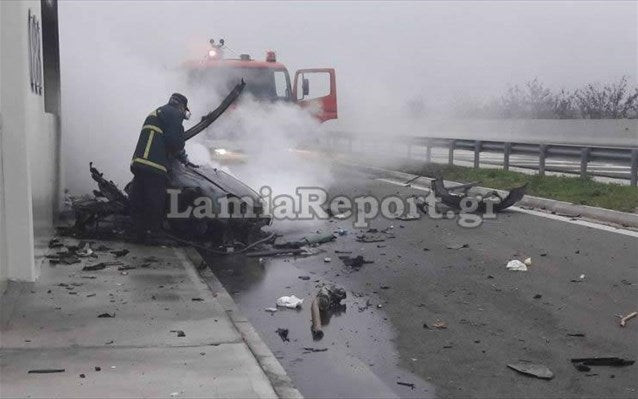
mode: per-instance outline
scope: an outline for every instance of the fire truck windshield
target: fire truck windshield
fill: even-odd
[[[221,93],[226,92],[234,87],[242,77],[246,83],[244,92],[252,95],[255,99],[263,101],[292,101],[290,79],[287,70],[283,69],[248,67],[231,67],[224,66],[220,67],[192,70],[189,74],[190,83],[213,88]]]

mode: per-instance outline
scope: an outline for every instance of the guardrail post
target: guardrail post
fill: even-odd
[[[504,153],[503,166],[503,170],[508,171],[509,169],[510,158],[511,148],[511,143],[504,143]]]
[[[539,146],[539,169],[538,171],[540,176],[544,176],[545,174],[545,164],[547,152],[547,145],[543,144],[542,144],[540,145]]]
[[[586,178],[587,174],[587,171],[588,163],[590,159],[591,152],[591,148],[582,148],[581,151],[580,173],[580,178]]]
[[[482,145],[482,141],[475,141],[474,144],[474,168],[477,169],[479,168],[480,158],[480,152]]]
[[[454,154],[455,140],[451,140],[449,143],[448,166],[453,166],[454,162]]]
[[[638,149],[632,149],[631,156],[631,172],[630,182],[631,186],[637,186],[638,180]]]

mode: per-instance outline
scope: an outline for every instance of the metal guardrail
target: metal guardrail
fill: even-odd
[[[547,159],[554,158],[580,161],[580,176],[584,177],[593,173],[588,172],[588,162],[608,162],[628,166],[630,170],[629,180],[632,186],[637,186],[638,180],[638,147],[615,147],[585,146],[520,142],[509,142],[425,137],[406,136],[400,136],[389,139],[380,139],[387,144],[400,144],[406,146],[406,156],[411,159],[413,147],[426,147],[425,162],[431,162],[431,154],[432,148],[439,148],[448,149],[448,165],[454,165],[454,150],[461,150],[474,151],[473,164],[475,168],[479,167],[481,153],[494,153],[503,154],[503,170],[510,170],[510,155],[530,155],[538,157],[538,166],[533,168],[538,170],[539,175],[545,175]],[[332,147],[336,145],[339,140],[346,140],[348,151],[352,152],[353,142],[359,140],[374,141],[379,139],[343,132],[330,132],[329,136]],[[559,170],[564,173],[569,173],[569,171]]]

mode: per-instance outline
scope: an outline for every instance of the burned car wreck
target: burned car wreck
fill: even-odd
[[[265,217],[260,195],[238,179],[223,171],[206,165],[195,167],[185,165],[172,158],[168,178],[168,192],[173,193],[173,197],[166,201],[167,211],[175,211],[181,217],[167,217],[165,225],[165,230],[168,237],[178,241],[195,242],[208,247],[237,242],[247,243],[262,236],[261,227],[270,224],[270,217]],[[98,190],[93,190],[94,197],[85,197],[73,201],[72,208],[75,218],[75,225],[61,230],[63,234],[79,237],[111,237],[124,236],[131,225],[129,195],[132,181],[122,191],[111,181],[106,179],[100,171],[90,163],[91,176],[98,186]],[[186,141],[210,126],[239,96],[246,85],[242,80],[228,95],[216,109],[203,117],[199,123],[184,132]],[[186,211],[201,207],[202,203],[208,204],[210,215],[204,215]]]

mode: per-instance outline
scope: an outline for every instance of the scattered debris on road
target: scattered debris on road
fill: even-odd
[[[320,348],[304,347],[304,352],[302,353],[312,353],[321,352],[325,352],[329,349],[327,348]]]
[[[284,248],[291,249],[297,249],[306,246],[315,246],[335,240],[336,238],[335,234],[331,233],[316,233],[312,235],[308,235],[296,240],[287,241],[280,237],[277,238],[274,243],[274,247],[280,249]]]
[[[297,297],[293,294],[289,295],[291,296],[283,296],[277,299],[276,302],[276,306],[278,307],[282,307],[294,309],[297,308],[301,308],[303,301],[304,300]]]
[[[438,320],[432,324],[433,327],[439,329],[447,329],[447,323],[443,321]]]
[[[108,313],[103,313],[99,315],[96,317],[101,318],[113,318],[115,317],[115,313],[112,314]]]
[[[345,256],[339,256],[339,260],[340,258],[346,266],[351,267],[358,270],[359,269],[365,264],[375,263],[373,261],[365,260],[363,256],[361,255],[355,257]]]
[[[499,212],[513,205],[522,199],[526,192],[527,187],[527,183],[522,186],[512,189],[504,199],[497,191],[492,191],[483,196],[478,203],[475,213],[485,213],[488,208],[486,202],[491,202],[490,206],[492,211]],[[451,208],[462,209],[461,203],[468,195],[466,188],[471,188],[474,184],[464,185],[460,185],[449,189],[444,186],[444,182],[442,178],[437,178],[432,183],[432,188],[436,197],[440,198],[443,203]],[[458,194],[450,192],[463,188],[465,192],[462,194]]]
[[[585,274],[581,274],[578,278],[579,279],[574,279],[570,280],[570,282],[575,283],[579,283],[583,282],[585,278]]]
[[[277,308],[270,307],[268,308],[263,309],[267,312],[273,313],[277,312]]]
[[[513,271],[526,271],[528,270],[526,264],[518,260],[514,259],[509,261],[506,266],[507,269]]]
[[[185,337],[186,335],[184,331],[182,330],[170,330],[171,333],[176,333],[177,335],[177,337]]]
[[[94,265],[88,265],[83,267],[81,271],[97,271],[105,269],[106,267],[113,266],[119,266],[124,264],[118,261],[114,261],[112,262],[101,262]]]
[[[287,329],[282,328],[278,328],[275,332],[279,335],[283,342],[289,342],[288,333],[289,335],[289,330]]]
[[[50,240],[48,244],[48,247],[53,249],[54,248],[59,248],[64,246],[64,245],[58,238],[54,238]]]
[[[401,382],[402,381],[397,381],[397,384],[400,385],[410,387],[413,391],[415,388],[415,384],[411,383]]]
[[[551,380],[554,376],[553,372],[549,368],[544,365],[540,364],[524,363],[513,363],[508,365],[506,366],[522,374],[532,376],[541,379]]]
[[[57,373],[61,373],[67,371],[64,369],[34,369],[28,371],[28,374],[44,374]]]
[[[123,257],[127,255],[129,252],[129,250],[127,249],[123,249],[119,250],[115,250],[110,252],[117,258]]]
[[[579,358],[571,359],[571,361],[574,365],[580,371],[590,371],[584,369],[588,367],[578,367],[581,366],[600,366],[623,367],[632,365],[636,362],[633,360],[628,360],[616,357],[593,357],[591,358]]]
[[[446,245],[446,248],[453,250],[458,250],[464,248],[468,248],[470,244],[466,243],[450,243]]]

